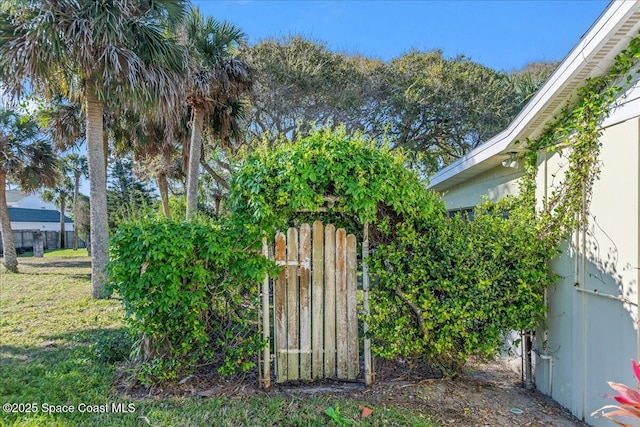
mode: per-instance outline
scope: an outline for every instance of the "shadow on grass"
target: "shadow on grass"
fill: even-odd
[[[38,261],[33,261],[32,262],[33,258],[28,261],[22,261],[21,264],[26,265],[33,267],[38,267],[67,268],[91,268],[91,261],[84,259],[80,260],[71,258],[68,260],[66,260],[59,258],[54,261],[50,260],[52,259],[42,258],[38,259]]]
[[[0,402],[21,403],[31,402],[42,408],[42,404],[55,405],[78,405],[82,403],[89,405],[104,404],[111,394],[116,364],[129,357],[132,341],[124,327],[116,329],[91,329],[44,337],[40,344],[32,346],[0,345],[0,396]],[[30,425],[24,420],[46,421],[44,425],[86,425],[87,417],[95,418],[95,414],[79,413],[45,415],[49,417],[57,417],[59,422],[49,424],[52,419],[43,420],[41,410],[39,414],[8,414],[8,425]]]

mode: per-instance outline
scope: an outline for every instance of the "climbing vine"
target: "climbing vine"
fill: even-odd
[[[380,149],[361,135],[347,135],[343,127],[333,131],[327,128],[319,130],[293,143],[281,144],[275,150],[265,146],[258,149],[246,158],[232,180],[230,194],[230,209],[236,221],[243,222],[248,228],[267,233],[282,229],[309,212],[316,212],[330,204],[330,208],[326,215],[340,226],[357,225],[358,230],[366,221],[370,223],[376,231],[375,235],[382,241],[398,221],[425,213],[444,210],[444,204],[433,194],[425,191],[424,185],[416,174],[405,166],[406,158],[401,151]]]
[[[630,41],[628,47],[615,57],[612,65],[604,75],[587,79],[584,85],[578,89],[576,99],[564,108],[561,112],[545,129],[537,139],[525,141],[529,151],[526,160],[525,172],[520,183],[520,206],[530,210],[535,204],[535,196],[538,153],[545,151],[555,151],[567,156],[567,163],[562,180],[558,185],[554,185],[552,191],[544,202],[543,209],[539,211],[536,222],[539,236],[557,244],[572,231],[584,225],[592,195],[593,184],[598,178],[600,171],[599,157],[600,149],[601,123],[608,115],[611,107],[617,96],[634,80],[634,68],[640,55],[640,34]]]
[[[230,195],[232,217],[249,231],[269,233],[300,221],[307,211],[324,207],[331,202],[327,220],[341,226],[350,226],[357,234],[364,222],[369,222],[371,253],[369,262],[372,284],[370,295],[369,333],[374,354],[386,358],[402,358],[411,364],[426,361],[451,376],[457,373],[470,355],[493,355],[500,346],[507,331],[533,328],[544,313],[543,289],[553,281],[545,262],[550,257],[549,248],[538,239],[526,216],[516,215],[510,198],[497,204],[487,204],[476,210],[474,222],[462,216],[450,217],[438,195],[428,191],[418,175],[406,167],[406,159],[401,152],[379,149],[362,136],[347,135],[343,130],[321,129],[298,141],[257,150],[245,159],[233,179]]]

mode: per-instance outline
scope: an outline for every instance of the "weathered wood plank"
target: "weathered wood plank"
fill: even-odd
[[[271,384],[271,362],[270,341],[271,337],[270,328],[270,302],[269,275],[265,274],[263,281],[261,294],[262,298],[262,333],[264,342],[266,343],[262,353],[263,363],[263,374],[264,388],[268,390]],[[263,237],[262,242],[262,253],[265,258],[269,258],[267,239]]]
[[[287,381],[288,358],[287,345],[287,318],[286,307],[287,303],[286,290],[286,270],[284,267],[279,276],[274,282],[274,323],[276,363],[276,371],[277,373],[276,380],[278,383]],[[277,233],[275,240],[275,258],[276,262],[286,262],[286,239],[284,233]]]
[[[310,269],[311,265],[311,230],[310,225],[305,223],[301,225],[300,230],[299,257],[300,265],[299,269],[300,285],[300,309],[299,313],[300,319],[300,380],[311,380],[311,273]]]
[[[346,305],[347,295],[346,288],[347,284],[346,255],[346,231],[339,228],[336,232],[336,296],[335,300],[336,314],[336,338],[337,360],[337,378],[344,379],[348,378],[347,372],[348,358],[348,334],[347,303]]]
[[[298,274],[298,268],[296,264],[298,260],[298,232],[296,228],[289,228],[287,235],[287,271],[286,280],[287,284],[286,288],[287,296],[287,332],[288,368],[287,372],[288,380],[299,380],[299,346],[300,342],[299,337],[299,297]]]
[[[368,329],[368,324],[365,318],[370,314],[369,305],[369,278],[368,269],[369,247],[369,224],[365,223],[363,230],[362,255],[362,263],[363,309],[365,320],[363,323],[363,348],[365,384],[370,386],[373,382],[373,377],[374,377],[371,354],[371,340],[367,337]]]
[[[324,234],[324,228],[321,221],[316,221],[313,223],[312,248],[312,323],[312,379],[318,379],[323,378],[324,370],[324,297]]]
[[[336,378],[336,303],[335,298],[336,292],[335,269],[335,228],[331,223],[325,227],[325,260],[324,264],[325,272],[324,309],[325,307],[324,326],[324,374],[325,378]]]
[[[352,233],[347,236],[346,252],[347,271],[346,274],[346,300],[347,322],[347,346],[348,350],[347,375],[348,379],[353,379],[357,378],[359,371],[359,351],[357,305],[357,245],[356,238]]]

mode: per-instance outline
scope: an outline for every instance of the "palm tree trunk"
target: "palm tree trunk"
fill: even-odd
[[[80,173],[76,172],[74,176],[75,180],[74,184],[73,207],[74,222],[73,241],[73,250],[76,251],[78,250],[78,242],[79,236],[77,224],[78,212],[77,202],[78,198],[80,181]]]
[[[91,80],[87,80],[85,92],[86,111],[87,153],[89,170],[90,192],[90,214],[92,270],[92,297],[97,298],[108,298],[109,296],[105,289],[107,279],[106,272],[106,266],[109,260],[108,247],[108,232],[106,186],[106,161],[104,147],[103,115],[104,109],[103,102],[97,99],[95,91],[95,83]]]
[[[197,211],[197,200],[198,178],[202,144],[202,135],[204,120],[204,109],[196,107],[194,107],[194,119],[192,125],[192,131],[189,155],[189,161],[187,173],[186,217],[187,220],[194,218]]]
[[[3,258],[3,264],[7,270],[14,273],[18,272],[17,266],[18,266],[17,256],[11,223],[8,210],[6,196],[6,174],[0,174],[0,234],[2,234]]]
[[[64,214],[66,206],[65,199],[66,198],[62,197],[60,199],[60,237],[59,239],[60,249],[65,249],[65,236],[65,216]]]
[[[162,204],[163,213],[166,218],[170,218],[170,211],[168,195],[168,186],[167,177],[164,172],[158,172],[156,176]]]

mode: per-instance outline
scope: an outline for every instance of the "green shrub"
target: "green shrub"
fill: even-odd
[[[348,136],[344,130],[321,129],[296,142],[258,149],[244,160],[232,183],[230,198],[234,218],[253,229],[269,233],[302,219],[309,220],[316,214],[300,213],[323,206],[327,196],[338,197],[324,218],[359,234],[365,221],[370,224],[372,289],[370,302],[369,331],[375,353],[383,357],[425,358],[448,373],[456,373],[470,355],[492,355],[502,346],[504,332],[532,328],[543,315],[543,289],[552,281],[545,262],[553,253],[547,242],[537,239],[533,210],[510,205],[510,199],[496,206],[487,204],[476,211],[474,221],[461,217],[449,218],[444,205],[407,166],[407,159],[402,152],[379,149],[362,136]],[[511,211],[509,216],[501,215],[502,211]]]
[[[441,210],[445,207],[435,194],[426,190],[424,184],[415,172],[406,167],[407,159],[402,151],[377,148],[373,142],[360,135],[348,136],[343,128],[335,130],[321,129],[293,143],[261,147],[245,158],[232,180],[229,199],[231,208],[238,221],[269,233],[283,229],[297,218],[311,219],[318,214],[300,214],[300,211],[313,211],[325,206],[327,197],[338,197],[330,206],[329,212],[322,215],[335,224],[346,227],[357,225],[353,231],[360,234],[363,222],[368,222],[385,232],[373,234],[372,239],[376,242],[380,239],[385,240],[390,225],[403,218]]]
[[[448,217],[444,215],[421,219],[413,223],[406,222],[396,229],[394,243],[379,246],[372,255],[371,271],[375,278],[375,285],[371,293],[371,308],[370,325],[374,351],[384,357],[425,358],[431,363],[441,368],[447,374],[456,374],[470,355],[493,356],[503,342],[504,335],[507,331],[532,329],[542,317],[545,309],[543,301],[544,288],[552,282],[546,262],[554,252],[536,237],[535,229],[516,213],[508,216],[501,214],[506,205],[492,206],[487,204],[476,210],[472,220],[463,216]]]
[[[114,330],[104,330],[99,333],[89,347],[95,360],[105,363],[112,364],[120,362],[128,359],[131,353],[133,342],[131,335],[128,330],[123,328]]]
[[[220,372],[227,374],[249,369],[252,365],[251,358],[264,345],[257,333],[257,300],[259,295],[256,284],[262,279],[270,264],[264,257],[252,249],[259,240],[251,239],[229,223],[195,220],[187,223],[163,218],[152,218],[125,223],[119,229],[112,242],[112,261],[109,266],[110,287],[119,293],[126,311],[128,325],[139,334],[140,379],[146,382],[171,379],[190,370],[195,363],[204,361],[218,364]]]

